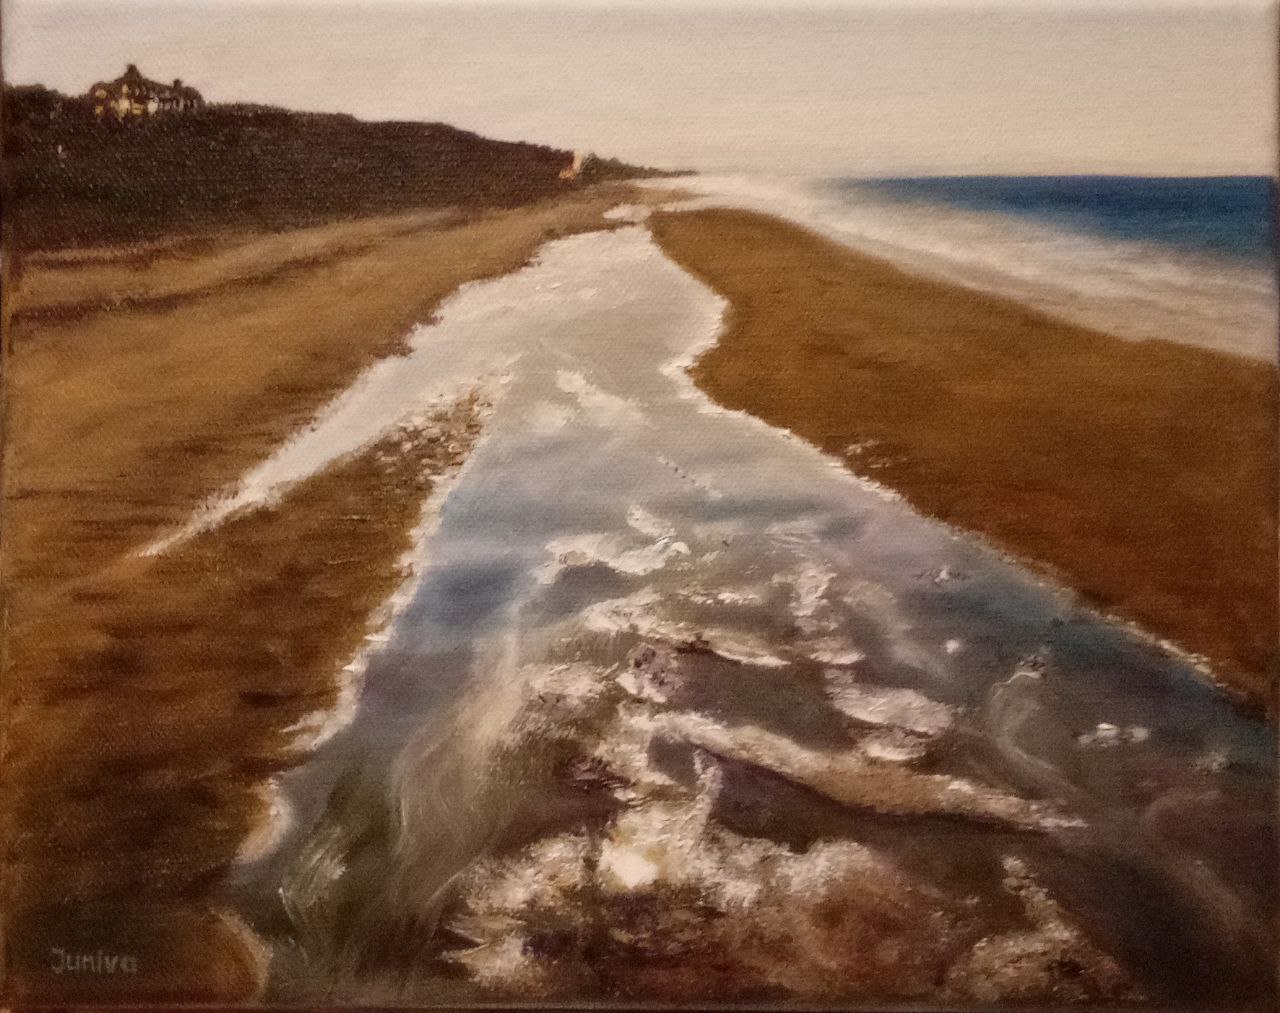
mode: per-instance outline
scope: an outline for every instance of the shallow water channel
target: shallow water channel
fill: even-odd
[[[662,255],[641,223],[550,242],[525,270],[463,288],[412,336],[412,354],[379,364],[246,482],[240,498],[196,520],[206,525],[361,445],[414,411],[477,387],[493,405],[473,456],[430,506],[411,593],[369,655],[351,718],[280,783],[281,837],[271,852],[238,868],[227,890],[274,950],[273,991],[281,997],[321,992],[392,1000],[475,995],[676,998],[692,994],[682,961],[706,961],[705,946],[747,952],[726,927],[802,917],[809,894],[830,896],[833,882],[901,882],[903,901],[881,899],[886,910],[943,912],[948,951],[922,972],[907,917],[899,953],[875,942],[880,977],[839,979],[842,965],[735,968],[745,996],[929,995],[934,987],[981,998],[981,939],[1015,950],[1027,933],[1076,954],[1053,974],[1098,981],[1119,975],[1148,998],[1255,999],[1268,993],[1274,882],[1275,759],[1269,727],[1237,710],[1192,667],[1144,637],[1105,620],[971,538],[927,519],[791,435],[710,403],[683,370],[715,338],[724,304]],[[645,906],[647,925],[583,927]],[[674,919],[708,928],[681,950]],[[518,881],[523,892],[495,901],[497,884]],[[823,977],[825,992],[805,992],[803,973]],[[851,888],[851,911],[868,895]]]

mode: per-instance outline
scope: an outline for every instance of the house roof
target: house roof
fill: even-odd
[[[90,94],[103,90],[109,92],[117,91],[122,84],[128,84],[133,92],[139,94],[149,93],[157,96],[167,94],[180,95],[186,99],[201,100],[200,93],[195,89],[183,84],[180,79],[176,79],[171,86],[145,77],[135,64],[129,63],[123,75],[111,81],[95,83],[89,90]]]

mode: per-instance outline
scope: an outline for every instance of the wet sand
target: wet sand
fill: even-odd
[[[11,663],[27,693],[9,717],[8,764],[16,782],[13,800],[15,987],[40,998],[109,997],[117,984],[127,998],[181,999],[252,996],[260,983],[252,946],[197,929],[216,915],[202,895],[234,856],[265,847],[276,820],[268,779],[302,760],[340,696],[339,674],[377,627],[376,612],[404,577],[398,562],[408,549],[425,493],[460,462],[480,428],[475,403],[464,402],[291,490],[275,507],[244,514],[156,559],[126,558],[74,584],[56,611],[46,610],[13,631]],[[138,978],[49,977],[49,954],[55,946],[85,952],[118,948],[123,937],[138,955]]]
[[[119,264],[108,260],[85,265],[77,282],[44,280],[40,272],[69,268],[31,266],[11,284],[6,309],[14,323],[7,333],[6,553],[10,579],[22,582],[24,599],[94,569],[185,520],[194,507],[266,456],[371,362],[402,351],[411,325],[429,318],[442,298],[467,281],[503,274],[523,264],[546,238],[601,225],[600,214],[612,204],[604,195],[584,195],[515,211],[482,213],[463,225],[442,228],[430,221],[403,235],[404,219],[389,218],[373,237],[352,225],[360,242],[351,250],[349,230],[328,226],[323,242],[301,242],[283,251],[273,235],[237,252],[236,284],[221,269],[177,255],[136,268],[141,278],[124,289],[113,280]],[[104,289],[127,293],[131,303],[67,315],[54,292],[75,292],[78,304],[99,302]]]
[[[356,425],[393,416],[403,399],[502,371],[482,437],[451,488],[404,606],[374,655],[351,723],[279,782],[295,818],[275,849],[233,875],[228,895],[274,952],[267,996],[282,1001],[452,1005],[479,1001],[792,1002],[1205,1000],[1240,1009],[1273,992],[1269,975],[1274,764],[1269,732],[1186,665],[960,532],[926,518],[793,434],[712,402],[685,371],[720,335],[725,301],[663,256],[642,223],[548,243],[529,267],[457,293],[379,381],[349,389],[265,471],[276,476],[310,465]]]
[[[373,361],[402,351],[405,334],[459,284],[516,269],[548,238],[600,226],[617,193],[596,192],[513,211],[456,216],[412,214],[270,236],[214,240],[140,258],[131,251],[27,264],[8,294],[5,574],[8,612],[3,778],[11,996],[42,999],[225,1000],[250,998],[261,985],[265,956],[236,920],[208,903],[229,863],[272,825],[270,777],[303,759],[339,696],[341,672],[379,622],[376,614],[404,579],[403,563],[431,490],[464,459],[481,426],[481,405],[464,396],[290,489],[273,504],[235,516],[157,557],[136,551],[174,528],[266,455]],[[55,949],[134,957],[135,972],[53,975]]]
[[[925,513],[981,534],[1075,589],[1091,604],[1208,658],[1216,675],[1239,696],[1260,707],[1271,706],[1276,634],[1276,372],[1267,364],[1162,341],[1130,342],[1059,321],[1000,297],[920,278],[774,218],[742,211],[700,211],[654,216],[652,231],[668,255],[731,302],[726,331],[692,371],[696,382],[719,402],[791,430],[846,462],[857,473],[898,491]]]
[[[89,276],[42,317],[59,286],[29,287],[11,358],[28,355],[11,410],[25,428],[8,495],[25,522],[11,530],[8,782],[12,963],[21,998],[223,999],[267,995],[288,1001],[441,1002],[514,999],[847,1000],[852,996],[971,1001],[1269,995],[1270,942],[1272,766],[1264,728],[1164,656],[974,543],[861,482],[811,444],[706,400],[684,368],[735,351],[747,301],[718,283],[730,306],[682,272],[602,196],[463,223],[399,221],[380,235],[312,234],[293,251],[276,242],[194,265],[165,256],[139,268],[165,272],[112,310],[98,304],[118,282]],[[738,215],[743,232],[713,263],[788,254],[803,270],[756,288],[793,291],[813,308],[847,276],[824,259],[843,252],[779,224]],[[54,948],[134,955],[140,974],[51,976],[49,956]],[[386,423],[429,390],[454,392],[371,446],[351,426]],[[241,479],[244,511],[190,527]],[[443,300],[442,273],[465,277],[502,275]],[[660,217],[654,231],[667,243],[682,221],[699,234],[706,216]],[[542,245],[535,265],[505,274],[551,236],[615,227]],[[491,407],[466,393],[502,373]],[[112,256],[95,256],[80,267],[128,276]],[[785,231],[752,249],[750,227]],[[14,477],[47,482],[24,498]],[[257,486],[260,469],[293,484]],[[266,333],[280,361],[259,361]],[[1016,312],[997,300],[984,320]]]

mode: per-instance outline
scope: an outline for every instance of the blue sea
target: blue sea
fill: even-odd
[[[886,179],[741,175],[685,177],[680,184],[704,204],[744,208],[788,219],[835,241],[889,261],[912,273],[1003,295],[1053,316],[1124,338],[1169,340],[1270,362],[1277,359],[1276,188],[1270,177],[1164,178],[1130,177],[926,177]]]
[[[1027,177],[965,176],[905,178],[847,182],[847,186],[863,188],[870,186],[893,198],[943,203],[973,211],[1003,213],[1070,230],[1111,239],[1157,243],[1192,253],[1227,255],[1261,262],[1274,256],[1276,248],[1276,187],[1272,178],[1259,176],[1172,178],[1094,176]]]

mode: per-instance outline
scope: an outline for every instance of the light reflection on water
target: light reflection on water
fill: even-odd
[[[628,707],[655,727],[704,729],[728,742],[756,728],[786,774],[816,756],[901,755],[926,801],[899,802],[898,821],[833,815],[817,803],[794,811],[786,828],[763,816],[784,804],[747,776],[751,761],[725,760],[715,782],[719,809],[764,791],[737,816],[707,815],[750,837],[795,834],[807,842],[852,834],[929,883],[950,883],[964,866],[1018,856],[1090,933],[1139,974],[1176,995],[1265,991],[1273,878],[1274,759],[1268,727],[1239,713],[1187,666],[1078,606],[970,539],[925,519],[793,437],[707,402],[678,367],[714,337],[723,307],[716,297],[665,259],[639,225],[552,242],[528,269],[465,289],[414,337],[414,354],[387,367],[396,371],[339,402],[330,418],[394,421],[425,389],[463,389],[505,368],[485,434],[442,505],[439,527],[422,548],[421,580],[385,647],[372,657],[356,719],[284,782],[296,820],[280,851],[237,874],[234,893],[277,948],[276,992],[287,998],[309,976],[354,993],[394,977],[398,996],[441,996],[432,933],[479,855],[611,813],[558,796],[541,774],[560,731],[523,717],[548,661],[581,663],[612,692],[645,643],[684,647],[680,682],[636,688]],[[1019,797],[1044,800],[1066,828],[1027,837],[995,815]],[[976,830],[959,831],[929,794],[948,777],[969,787]],[[1000,880],[976,876],[962,886],[976,895],[1000,891]],[[916,735],[922,715],[942,715],[945,731]],[[333,431],[323,418],[305,440],[322,447]],[[870,786],[886,768],[850,767]]]
[[[746,208],[786,218],[839,242],[889,260],[914,273],[1007,296],[1060,318],[1132,340],[1169,340],[1272,362],[1277,360],[1277,294],[1275,270],[1267,258],[1230,258],[1188,251],[1163,243],[1098,235],[1053,222],[960,206],[932,197],[927,180],[899,191],[870,181],[727,176],[687,178],[679,185],[697,195],[695,204]]]

